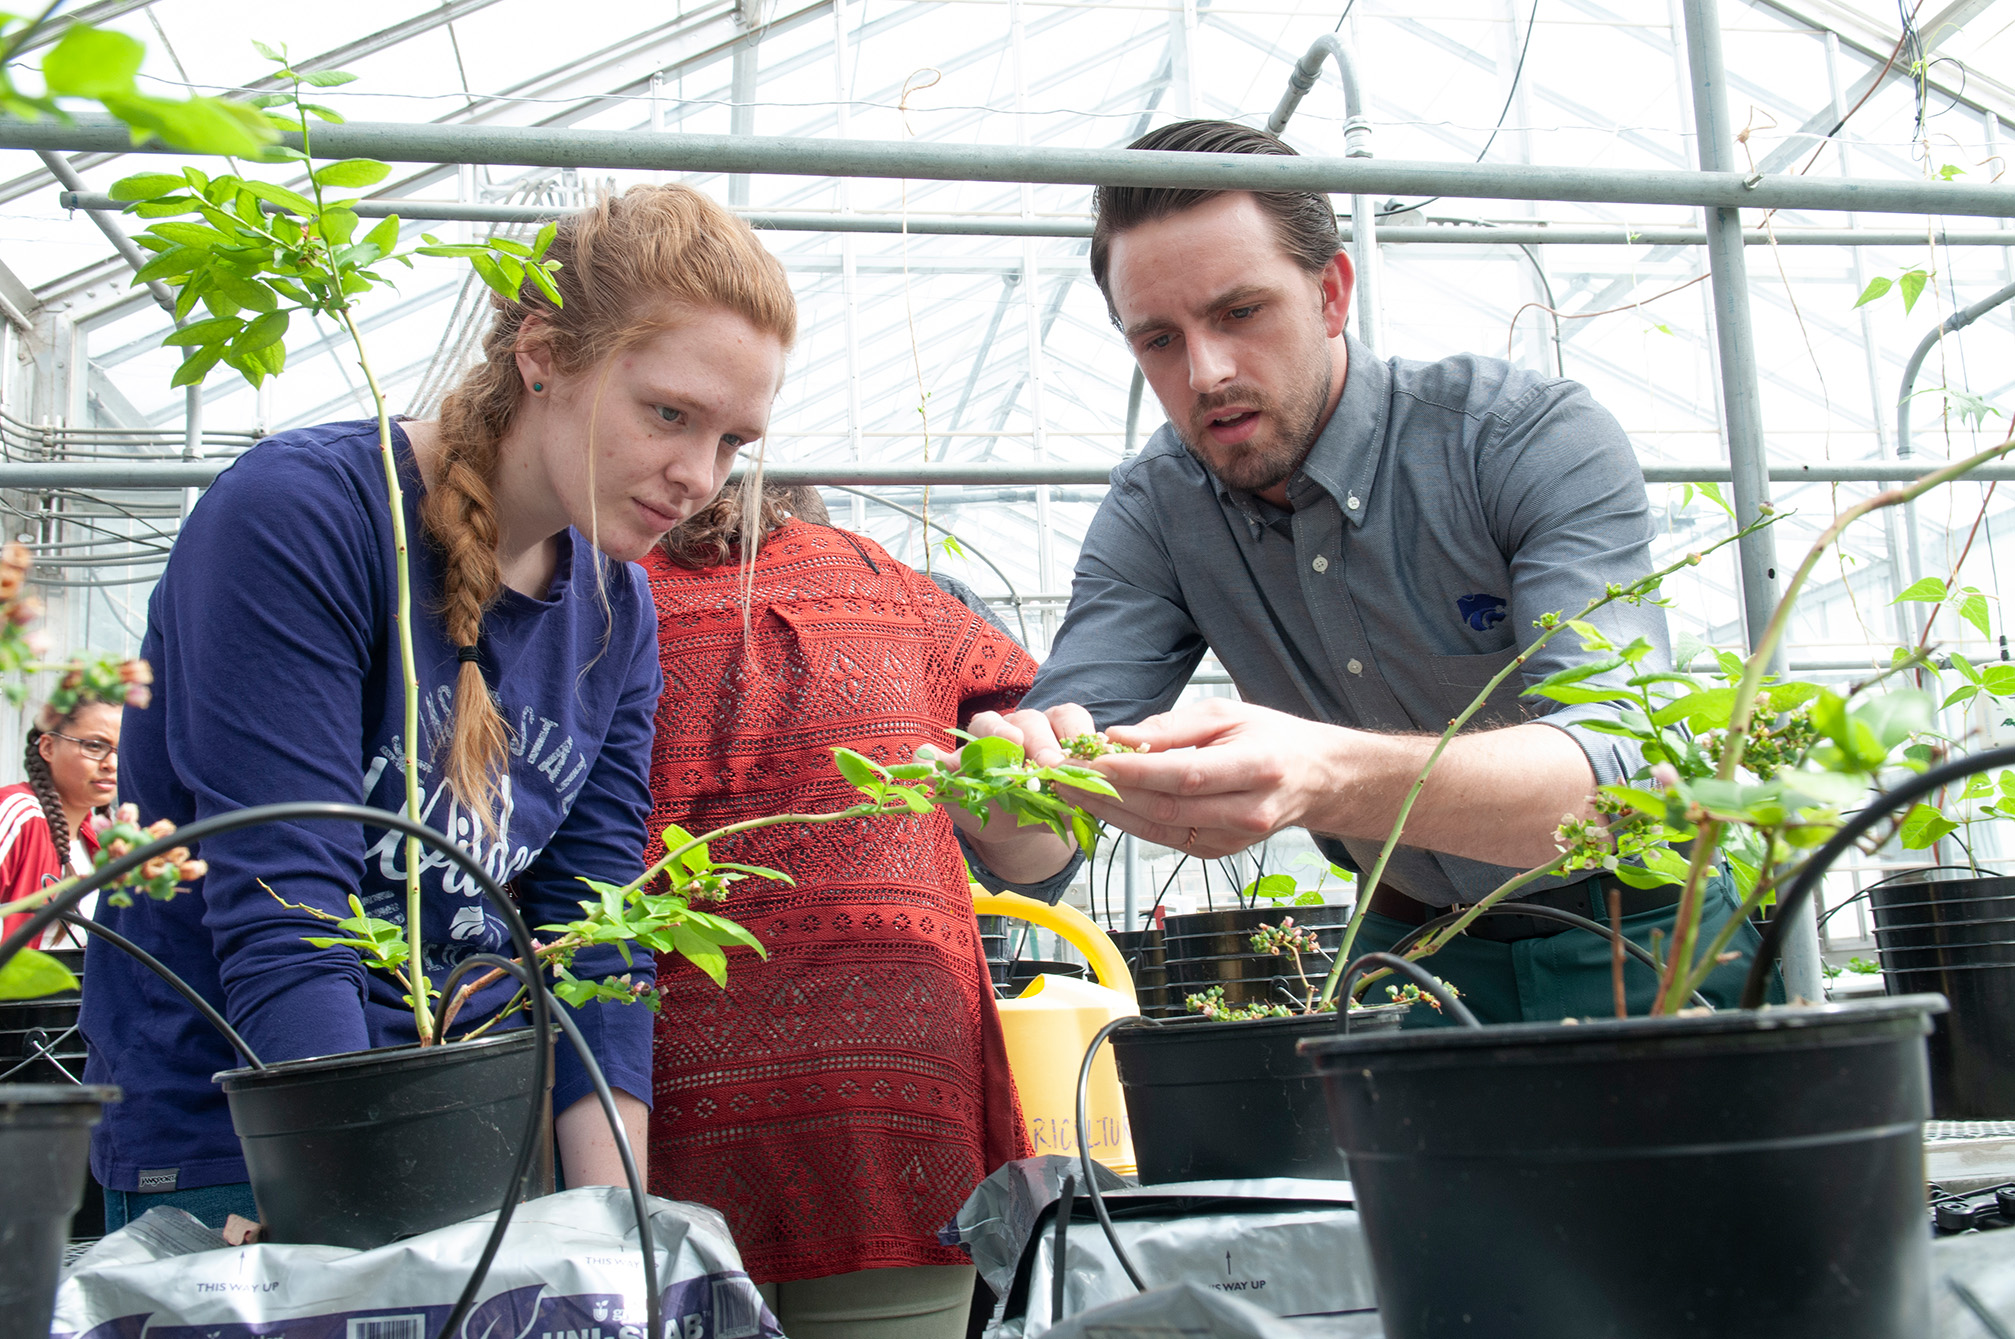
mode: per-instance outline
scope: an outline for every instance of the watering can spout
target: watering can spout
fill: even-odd
[[[1134,989],[1122,955],[1106,934],[1076,908],[1052,905],[1012,893],[993,894],[974,887],[975,914],[1012,916],[1054,931],[1082,952],[1098,977],[1098,983],[1049,974],[1038,975],[1017,997],[997,1002],[1007,1053],[1034,1154],[1076,1154],[1081,1133],[1089,1155],[1124,1176],[1135,1173],[1135,1158],[1112,1051],[1103,1049],[1094,1064],[1087,1093],[1087,1126],[1082,1133],[1077,1129],[1075,1099],[1079,1062],[1094,1033],[1114,1019],[1139,1015]]]

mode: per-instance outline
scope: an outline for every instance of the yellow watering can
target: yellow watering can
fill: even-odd
[[[1079,1133],[1076,1120],[1076,1085],[1082,1057],[1094,1034],[1113,1019],[1139,1015],[1134,988],[1120,950],[1094,922],[1073,907],[1047,904],[1015,893],[991,893],[973,886],[975,914],[1014,917],[1053,931],[1084,953],[1100,984],[1049,974],[1038,975],[1018,997],[998,1002],[1008,1058],[1034,1153],[1077,1155]],[[1087,1096],[1086,1146],[1090,1156],[1118,1173],[1132,1175],[1137,1167],[1112,1051],[1102,1047],[1092,1070]]]

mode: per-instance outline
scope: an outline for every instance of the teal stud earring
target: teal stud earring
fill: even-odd
[[[544,388],[542,383],[538,382],[533,382],[531,388],[534,393],[542,393]]]

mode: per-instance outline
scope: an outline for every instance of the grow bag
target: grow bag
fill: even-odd
[[[519,1201],[552,1192],[550,1084],[534,1092],[528,1055],[535,1034],[522,1028],[472,1042],[360,1052],[229,1071],[215,1076],[224,1089],[268,1241],[369,1249],[494,1210],[509,1186],[533,1102],[545,1108],[540,1149],[520,1183]]]
[[[1159,927],[1138,931],[1111,931],[1108,935],[1125,960],[1142,1014],[1149,1017],[1159,1017],[1182,1012],[1180,1006],[1172,1005],[1168,994],[1163,937]]]
[[[1988,877],[1951,880],[1886,883],[1870,891],[1878,948],[1887,985],[1893,994],[1940,993],[1948,1000],[1950,1011],[1937,1019],[1927,1047],[1933,1116],[1943,1119],[2004,1119],[2015,1115],[2015,878]]]
[[[0,1002],[0,1084],[81,1084],[87,1049],[78,1025],[82,991],[68,990],[32,999]],[[44,950],[81,981],[84,953],[80,948]]]
[[[1192,1180],[1270,1177],[1344,1178],[1348,1175],[1331,1133],[1321,1082],[1296,1046],[1305,1038],[1335,1036],[1338,1027],[1334,1013],[1230,1022],[1191,1017],[1151,1026],[1124,1027],[1111,1035],[1142,1185]],[[1353,1034],[1396,1030],[1410,1005],[1390,1005],[1353,1011],[1348,1017]]]
[[[0,1339],[47,1339],[56,1287],[60,1276],[70,1220],[82,1202],[91,1132],[105,1103],[120,1100],[117,1087],[53,1084],[0,1086],[0,1169],[4,1169],[5,1191],[0,1194]]]
[[[1262,924],[1278,926],[1285,916],[1315,933],[1324,954],[1333,954],[1340,945],[1351,908],[1338,906],[1284,906],[1211,911],[1166,917],[1162,929],[1168,999],[1174,1013],[1185,1012],[1188,995],[1219,985],[1226,1005],[1276,1004],[1299,1008],[1304,1002],[1304,989],[1287,956],[1253,951],[1249,940]],[[1304,954],[1303,967],[1312,983],[1318,984],[1330,965],[1328,957]]]
[[[1931,1332],[1921,1124],[1929,1109],[1923,1038],[1944,1001],[1932,995],[1812,1007],[1690,1016],[1427,1030],[1309,1040],[1370,1246],[1387,1339],[1697,1336],[1703,1339],[1897,1339]]]

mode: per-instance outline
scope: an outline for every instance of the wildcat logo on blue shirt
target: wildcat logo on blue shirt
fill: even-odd
[[[1504,620],[1507,614],[1507,601],[1502,597],[1478,593],[1457,598],[1458,609],[1470,628],[1480,632],[1487,631]]]

